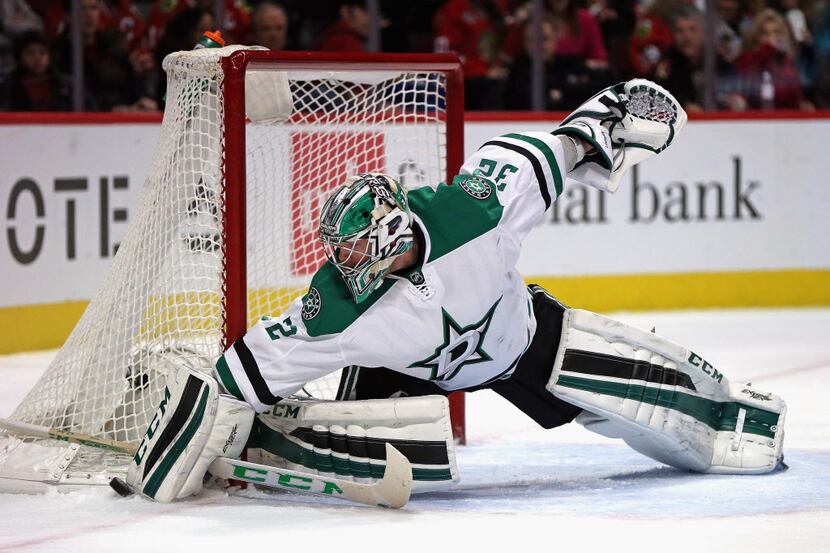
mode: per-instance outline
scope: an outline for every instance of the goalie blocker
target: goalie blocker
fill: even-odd
[[[211,377],[186,367],[178,367],[169,373],[161,402],[145,433],[127,472],[127,484],[134,490],[158,502],[168,502],[200,493],[204,476],[211,462],[221,456],[236,458],[240,456],[250,433],[254,418],[254,410],[246,403],[229,396],[219,394],[218,383]]]
[[[219,393],[219,384],[212,377],[187,367],[178,367],[169,372],[162,399],[128,469],[126,483],[129,489],[160,502],[168,502],[197,494],[201,491],[205,475],[218,457],[238,458],[247,444],[249,456],[273,466],[312,472],[322,476],[333,475],[351,482],[366,484],[382,480],[386,472],[390,444],[401,451],[412,464],[415,493],[448,488],[458,481],[448,403],[444,396],[341,402],[285,399],[260,417],[252,434],[255,412],[247,403]],[[124,493],[116,479],[110,485],[120,493]]]

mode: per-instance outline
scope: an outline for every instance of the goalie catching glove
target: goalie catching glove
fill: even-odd
[[[589,144],[593,147],[569,174],[569,178],[604,191],[615,192],[619,186],[621,179],[628,169],[641,162],[660,153],[670,145],[686,123],[687,115],[675,98],[666,90],[653,82],[643,79],[634,79],[604,89],[584,103],[566,118],[560,127],[553,131],[553,135],[564,135]]]
[[[221,395],[216,381],[209,376],[188,368],[180,367],[172,370],[168,375],[161,402],[140,444],[127,473],[127,483],[136,491],[159,502],[166,502],[200,493],[204,477],[212,461],[218,457],[238,457],[242,452],[252,427],[255,412],[248,404],[226,395]]]

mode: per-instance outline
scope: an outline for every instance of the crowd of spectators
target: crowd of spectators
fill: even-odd
[[[769,109],[809,109],[830,107],[830,0],[714,0],[715,81],[708,99],[704,97],[705,18],[699,0],[544,0],[541,15],[529,0],[381,0],[381,50],[387,52],[456,52],[464,63],[466,109],[531,110],[532,54],[540,43],[544,83],[543,110],[567,110],[604,85],[634,77],[649,78],[668,87],[691,112],[709,105],[722,110]],[[204,31],[221,27],[228,43],[257,44],[276,50],[319,50],[357,52],[366,50],[371,21],[363,0],[249,0],[137,0],[80,0],[80,33],[83,55],[83,104],[87,111],[150,111],[162,109],[166,82],[161,66],[167,53],[193,48]],[[73,107],[71,1],[0,0],[0,111],[70,111]],[[216,22],[213,9],[221,4],[224,21]],[[537,45],[536,30],[542,33]]]

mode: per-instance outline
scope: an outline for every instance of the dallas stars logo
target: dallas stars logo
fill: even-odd
[[[306,295],[303,299],[303,305],[301,313],[303,320],[311,320],[319,314],[321,307],[322,300],[319,292],[316,288],[311,287]]]
[[[459,181],[459,184],[462,189],[471,196],[477,199],[485,199],[490,196],[492,189],[488,183],[476,177],[469,177]]]
[[[463,327],[457,323],[447,311],[442,308],[442,319],[444,342],[436,347],[433,354],[422,360],[410,364],[408,368],[422,367],[432,370],[429,379],[443,381],[452,379],[464,366],[492,360],[482,346],[494,312],[501,298],[499,298],[480,321]]]

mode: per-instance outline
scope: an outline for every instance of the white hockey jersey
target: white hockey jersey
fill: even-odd
[[[542,221],[551,203],[562,193],[564,176],[563,150],[559,138],[545,132],[512,133],[493,139],[471,156],[451,183],[411,190],[408,196],[413,217],[425,240],[420,263],[401,274],[388,275],[381,287],[359,305],[354,302],[336,268],[327,262],[314,276],[307,293],[278,318],[265,318],[232,345],[217,363],[216,372],[225,389],[263,411],[308,382],[347,366],[383,367],[436,383],[444,390],[464,389],[509,377],[534,335],[536,324],[528,291],[516,268],[523,237]]]

